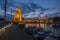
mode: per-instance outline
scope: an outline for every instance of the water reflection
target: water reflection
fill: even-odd
[[[53,26],[52,22],[51,24],[41,23],[40,24],[38,23],[34,24],[36,23],[26,23],[25,27],[26,26],[27,27],[32,26],[33,27],[34,26],[44,28],[47,26],[52,27]]]
[[[42,35],[41,32],[45,33],[43,35],[45,34],[45,37],[43,38],[42,39],[44,39],[44,40],[60,40],[60,39],[57,38],[60,38],[60,28],[59,27],[60,25],[58,25],[58,27],[56,26],[56,28],[55,28],[55,23],[41,23],[39,24],[39,23],[26,23],[26,25],[25,26],[28,28],[28,27],[33,27],[35,26],[40,28],[42,28],[42,31],[38,31],[33,34],[33,36],[38,38],[41,39],[42,36],[41,36]],[[46,30],[48,28],[48,30]],[[31,30],[33,30],[31,29]],[[37,40],[37,39],[35,38]],[[58,24],[58,23],[57,24]],[[35,30],[36,31],[36,30]],[[45,30],[46,30],[46,31]],[[33,31],[32,31],[33,32]],[[52,33],[52,34],[51,33]]]

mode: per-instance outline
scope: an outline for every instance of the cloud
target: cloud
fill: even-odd
[[[36,9],[35,12],[32,12],[32,11],[29,13],[23,15],[24,18],[38,18],[38,15],[42,12],[37,10],[39,9]]]
[[[60,12],[59,9],[55,8],[57,9],[45,11],[44,14],[48,14],[46,15],[56,13]]]
[[[24,2],[24,4],[22,1],[18,0],[17,1],[15,0],[9,0],[7,4],[7,12],[6,13],[10,15],[11,15],[11,12],[13,16],[17,5],[18,6],[22,9],[21,10],[22,14],[24,18],[40,18],[46,16],[47,13],[47,15],[52,14],[60,11],[59,10],[57,7],[56,9],[52,8],[45,8],[40,5],[38,5],[35,3],[31,3],[27,2],[29,3]],[[1,9],[0,14],[3,15],[4,15],[4,1],[0,0],[0,11]]]

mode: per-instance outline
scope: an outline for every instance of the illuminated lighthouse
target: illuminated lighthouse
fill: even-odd
[[[16,10],[14,16],[14,20],[13,21],[17,23],[22,23],[22,16],[21,11],[19,7],[16,7]]]
[[[21,29],[25,28],[25,24],[22,19],[22,15],[21,11],[19,7],[16,7],[16,10],[14,15],[13,24],[17,24],[16,25],[18,24]]]

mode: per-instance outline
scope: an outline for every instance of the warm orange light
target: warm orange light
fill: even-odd
[[[17,22],[21,23],[22,21],[22,15],[19,7],[16,7],[16,9],[14,17],[14,21]]]
[[[17,15],[16,14],[16,18],[19,18],[21,16]]]

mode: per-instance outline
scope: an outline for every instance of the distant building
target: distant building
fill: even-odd
[[[0,24],[4,23],[4,19],[0,18]]]
[[[16,9],[16,11],[14,16],[14,20],[13,21],[21,23],[22,22],[24,22],[26,27],[32,27],[30,26],[34,27],[33,26],[44,28],[46,28],[48,31],[48,27],[53,27],[57,21],[60,25],[60,18],[59,17],[49,18],[48,18],[47,14],[44,20],[44,18],[40,19],[32,19],[34,20],[28,19],[23,19],[22,16],[21,12],[18,6]]]
[[[53,21],[54,25],[53,26],[57,28],[59,28],[60,26],[60,18],[56,16],[56,17],[53,18]]]

